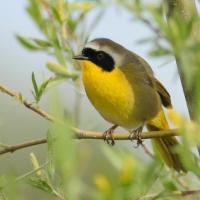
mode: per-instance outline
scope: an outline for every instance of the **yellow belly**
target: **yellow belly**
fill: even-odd
[[[115,68],[112,72],[108,72],[104,71],[99,67],[89,61],[82,61],[83,75],[83,81],[87,95],[89,99],[98,111],[105,119],[114,124],[127,128],[135,128],[143,123],[135,118],[135,110],[134,103],[135,101],[133,89],[131,85],[126,78],[123,72],[119,68]]]

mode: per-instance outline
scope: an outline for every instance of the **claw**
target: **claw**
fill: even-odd
[[[143,142],[141,137],[142,129],[143,131],[143,126],[140,126],[140,127],[130,132],[130,133],[129,137],[132,142],[135,137],[137,138],[137,146],[136,144],[135,148],[138,148],[140,144],[141,145]]]
[[[118,125],[113,125],[112,127],[107,130],[103,133],[104,141],[108,142],[106,143],[113,146],[115,143],[113,136],[113,133],[115,129],[116,129]]]

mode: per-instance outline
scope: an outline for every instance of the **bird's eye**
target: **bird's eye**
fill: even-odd
[[[98,53],[97,55],[97,59],[100,60],[102,60],[104,58],[104,54],[102,53]]]

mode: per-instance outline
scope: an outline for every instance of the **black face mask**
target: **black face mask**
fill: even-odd
[[[84,48],[82,51],[82,56],[84,57],[88,57],[86,58],[95,64],[99,67],[100,67],[104,70],[109,72],[113,70],[115,65],[114,59],[107,53],[103,51],[98,51],[91,48]]]

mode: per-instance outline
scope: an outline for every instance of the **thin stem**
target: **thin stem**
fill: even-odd
[[[153,154],[147,147],[143,142],[141,145],[143,148],[146,154],[147,154],[153,159],[154,159],[154,155]]]
[[[32,146],[33,146],[46,143],[47,141],[47,139],[45,138],[41,139],[39,139],[35,140],[22,143],[21,144],[13,145],[2,148],[2,150],[0,150],[0,154],[4,154],[9,152],[12,153],[17,150],[25,148]]]
[[[47,139],[45,138],[41,138],[43,139],[39,139],[25,142],[20,144],[12,145],[11,145],[7,147],[1,149],[3,150],[0,150],[0,154],[11,153],[15,152],[17,150],[33,146],[41,144],[47,143]],[[172,129],[174,130],[155,131],[143,132],[141,135],[141,139],[148,139],[161,137],[174,136],[178,135],[177,132],[178,132],[177,129]],[[85,131],[79,130],[75,128],[71,129],[77,132],[74,132],[75,136],[74,138],[77,139],[97,139],[104,140],[105,138],[103,134],[104,133],[99,132]],[[134,136],[130,139],[130,134],[128,133],[114,133],[113,136],[114,140],[137,140],[138,139],[137,136]],[[144,144],[143,145],[144,150],[145,148],[145,152],[146,152],[153,157],[152,153],[148,150]],[[111,139],[111,136],[110,138],[107,139]]]
[[[35,104],[26,100],[22,95],[21,93],[13,91],[13,90],[1,84],[0,85],[0,91],[12,97],[13,97],[24,105],[24,106],[38,114],[44,118],[50,121],[56,121],[56,119],[48,113],[39,108],[40,107]]]
[[[32,103],[27,100],[23,97],[21,93],[13,91],[13,90],[1,84],[0,85],[0,91],[16,99],[22,104],[29,109],[33,111],[44,118],[52,122],[57,122],[58,120],[45,111],[42,110],[39,106]],[[6,147],[2,148],[2,150],[0,150],[0,154],[4,154],[9,152],[11,153],[19,149],[22,149],[27,147],[46,143],[47,139],[45,138],[26,142],[21,144],[13,145]],[[105,139],[102,133],[98,132],[87,131],[83,131],[77,128],[73,127],[71,127],[71,129],[74,133],[75,134],[75,138],[80,139]],[[141,138],[142,139],[146,139],[162,137],[171,136],[176,136],[178,131],[174,129],[174,130],[153,131],[147,132],[142,133]],[[130,140],[130,135],[129,133],[114,133],[113,136],[114,140]],[[131,138],[132,139],[137,140],[137,137],[133,137],[135,138]]]
[[[40,165],[40,167],[38,167],[38,168],[28,172],[16,178],[16,181],[20,181],[25,178],[34,174],[38,171],[42,169],[46,166],[47,166],[48,162],[43,163],[45,164]]]

